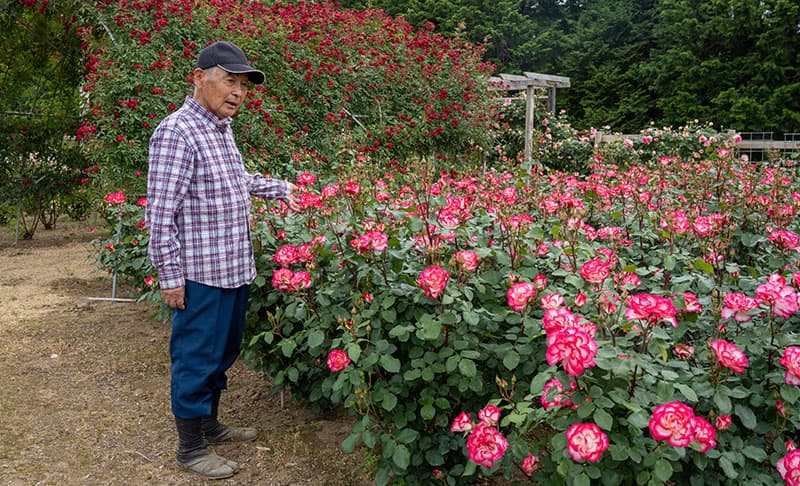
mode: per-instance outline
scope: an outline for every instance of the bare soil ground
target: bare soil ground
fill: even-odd
[[[173,462],[177,441],[169,401],[169,325],[152,319],[154,309],[144,305],[91,300],[87,297],[111,297],[111,277],[97,269],[91,258],[87,222],[60,221],[56,230],[38,230],[33,239],[14,244],[13,228],[0,228],[0,432],[0,485],[162,485],[202,484],[202,479],[177,467]],[[260,430],[256,442],[216,446],[216,452],[242,464],[242,470],[225,484],[294,485],[371,485],[364,455],[343,455],[338,446],[350,430],[351,420],[345,417],[332,420],[318,416],[287,398],[283,409],[278,395],[270,394],[270,385],[257,373],[236,362],[229,375],[229,391],[222,395],[221,420],[236,425],[253,425]]]

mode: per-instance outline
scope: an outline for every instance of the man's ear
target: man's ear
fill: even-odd
[[[205,79],[206,74],[204,70],[199,68],[197,68],[192,71],[192,80],[194,85],[197,86],[201,81]]]

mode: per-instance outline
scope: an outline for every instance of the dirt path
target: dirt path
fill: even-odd
[[[86,297],[111,297],[111,280],[88,260],[90,235],[84,223],[65,222],[55,230],[39,230],[33,240],[14,245],[12,229],[0,227],[0,443],[0,485],[196,484],[201,479],[174,466],[176,438],[169,406],[168,325],[151,319],[152,310],[144,305],[90,300]],[[338,446],[350,429],[349,419],[327,420],[287,400],[282,410],[278,396],[270,394],[269,384],[238,362],[230,372],[230,391],[223,395],[221,418],[229,423],[256,426],[260,432],[256,442],[216,447],[217,452],[242,464],[242,471],[224,484],[295,485],[370,485],[360,454],[343,455]]]

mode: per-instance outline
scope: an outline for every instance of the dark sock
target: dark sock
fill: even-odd
[[[208,450],[204,441],[201,420],[200,418],[187,420],[175,417],[176,426],[179,438],[179,446],[176,455],[178,462],[185,462],[196,457],[208,454]]]

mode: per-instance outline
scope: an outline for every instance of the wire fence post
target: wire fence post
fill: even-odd
[[[22,202],[20,199],[18,202],[18,207],[16,220],[15,227],[15,245],[17,245],[19,240],[20,227],[20,223],[22,207]]]

